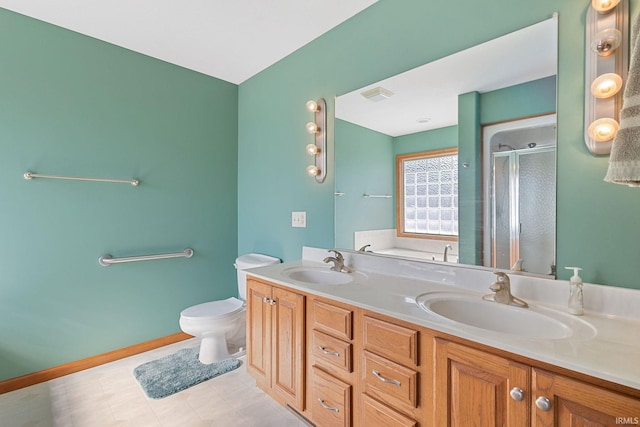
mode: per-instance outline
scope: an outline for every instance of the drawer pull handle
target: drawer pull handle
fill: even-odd
[[[324,400],[322,398],[318,398],[318,400],[323,408],[327,410],[339,413],[339,408],[330,406],[326,404]]]
[[[324,346],[318,346],[318,347],[325,355],[329,355],[333,356],[340,357],[340,356],[339,352],[327,350]]]
[[[401,386],[401,382],[397,380],[389,379],[383,377],[378,371],[374,369],[372,372],[380,381],[398,386]]]

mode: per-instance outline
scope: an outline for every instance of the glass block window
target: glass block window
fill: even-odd
[[[458,236],[458,162],[457,149],[397,156],[397,162],[398,198],[398,227],[399,235],[407,234],[416,235]]]

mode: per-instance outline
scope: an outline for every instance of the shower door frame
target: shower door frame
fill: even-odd
[[[496,211],[496,196],[495,192],[496,188],[495,181],[496,180],[495,161],[496,157],[504,157],[508,158],[509,212],[509,267],[513,266],[520,258],[520,237],[522,225],[520,219],[520,156],[524,156],[533,155],[545,152],[556,152],[556,146],[541,146],[539,147],[519,149],[507,151],[498,151],[491,153],[491,183],[490,181],[491,192],[491,266],[496,268],[497,258]]]

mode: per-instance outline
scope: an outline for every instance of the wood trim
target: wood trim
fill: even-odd
[[[179,342],[193,337],[183,332],[179,332],[171,335],[144,342],[127,347],[61,365],[2,381],[0,381],[0,394],[5,393],[47,381],[104,364],[161,347],[167,345]]]
[[[431,239],[458,242],[458,236],[454,236],[435,234],[409,233],[404,231],[404,180],[403,161],[410,160],[418,158],[446,156],[458,153],[457,147],[451,148],[400,155],[396,156],[396,233],[397,237],[424,239]]]

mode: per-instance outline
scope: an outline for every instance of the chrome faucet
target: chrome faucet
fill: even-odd
[[[331,257],[326,257],[323,261],[327,263],[333,262],[333,267],[331,267],[331,270],[339,272],[352,273],[353,269],[350,268],[344,264],[344,257],[339,251],[335,250],[330,250],[327,252],[333,252],[335,256]]]
[[[369,244],[367,244],[363,246],[357,251],[362,252],[372,252],[366,248],[368,248],[372,246]]]
[[[444,248],[443,259],[444,262],[448,262],[448,250],[452,250],[453,249],[451,245],[450,244],[446,244]]]
[[[497,271],[493,273],[497,276],[496,281],[489,288],[494,294],[483,295],[483,300],[493,301],[499,303],[518,306],[525,308],[529,305],[524,301],[512,295],[510,289],[510,280],[506,273]]]

